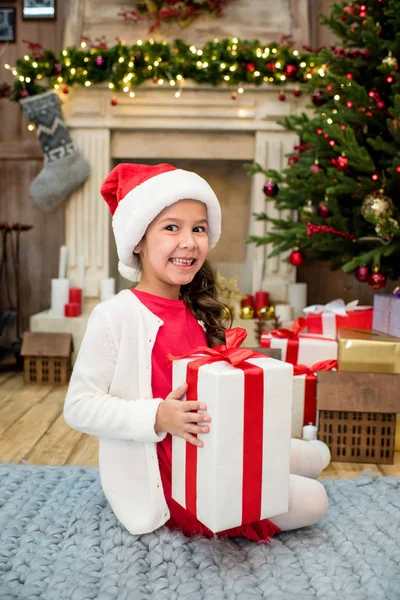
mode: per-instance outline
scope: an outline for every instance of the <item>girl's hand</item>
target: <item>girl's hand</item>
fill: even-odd
[[[171,392],[159,406],[156,417],[155,429],[156,433],[164,431],[180,437],[192,444],[199,447],[203,446],[202,442],[196,438],[194,434],[205,433],[209,433],[209,427],[204,424],[204,422],[211,422],[210,416],[204,413],[200,414],[192,411],[203,410],[204,412],[207,408],[203,403],[196,401],[181,401],[188,388],[188,384],[186,383]]]

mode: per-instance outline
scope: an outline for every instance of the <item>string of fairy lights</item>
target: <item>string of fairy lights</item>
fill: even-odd
[[[201,48],[178,39],[170,43],[166,41],[140,40],[129,46],[121,42],[110,48],[103,40],[93,42],[87,38],[82,39],[80,47],[67,47],[57,54],[52,51],[43,49],[40,44],[28,42],[30,52],[16,62],[16,66],[4,65],[15,77],[11,99],[16,101],[53,89],[60,93],[68,94],[71,88],[77,85],[87,87],[97,84],[106,83],[111,92],[111,105],[118,104],[118,91],[134,99],[138,88],[148,80],[155,85],[170,88],[176,98],[180,98],[187,79],[199,84],[216,86],[226,85],[233,100],[245,91],[246,86],[257,86],[272,84],[280,86],[279,100],[286,100],[285,85],[290,82],[294,96],[301,96],[301,85],[308,81],[316,74],[323,76],[326,65],[315,63],[315,55],[295,49],[289,43],[261,45],[258,40],[248,41],[234,38],[209,41]]]

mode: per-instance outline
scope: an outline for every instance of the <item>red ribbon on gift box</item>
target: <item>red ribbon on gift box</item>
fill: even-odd
[[[301,316],[292,323],[292,330],[286,329],[277,329],[275,330],[262,332],[261,337],[261,347],[270,348],[272,338],[288,339],[285,362],[286,362],[296,365],[298,360],[299,346],[299,341],[303,338],[320,340],[322,339],[327,340],[331,338],[322,338],[321,336],[311,335],[301,335],[301,333],[307,326],[307,320]]]
[[[259,521],[261,517],[262,483],[263,414],[264,384],[264,372],[260,367],[244,362],[249,358],[267,358],[266,356],[249,349],[239,347],[248,334],[244,328],[235,328],[225,331],[226,343],[212,348],[200,346],[181,356],[168,355],[169,365],[173,361],[199,354],[207,354],[187,364],[187,379],[188,387],[186,398],[196,402],[198,398],[197,389],[199,368],[204,365],[219,361],[225,361],[244,372],[244,438],[243,461],[242,516],[242,524]],[[187,441],[186,446],[186,471],[185,475],[186,495],[186,507],[192,514],[197,515],[197,447]]]
[[[316,398],[316,387],[317,377],[316,373],[319,371],[330,371],[338,368],[338,360],[324,360],[316,363],[310,367],[303,365],[295,365],[293,375],[306,375],[305,384],[304,412],[303,425],[307,425],[310,423],[315,424],[317,411]]]

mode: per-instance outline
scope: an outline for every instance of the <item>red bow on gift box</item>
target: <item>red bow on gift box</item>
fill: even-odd
[[[200,354],[208,355],[203,358],[199,358],[199,367],[202,364],[209,364],[213,362],[225,360],[235,367],[252,357],[254,358],[261,357],[265,358],[265,355],[252,351],[254,350],[239,347],[247,336],[247,331],[243,328],[231,328],[225,331],[226,344],[222,344],[212,348],[205,346],[199,346],[183,355],[175,356],[168,354],[168,359],[169,365],[175,360],[181,359]]]

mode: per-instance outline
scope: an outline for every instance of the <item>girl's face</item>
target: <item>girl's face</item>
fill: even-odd
[[[179,297],[180,287],[191,282],[204,263],[209,249],[208,228],[206,205],[202,202],[190,199],[185,199],[177,202],[162,211],[149,226],[142,241],[134,250],[140,254],[143,275],[137,289],[174,299]]]

